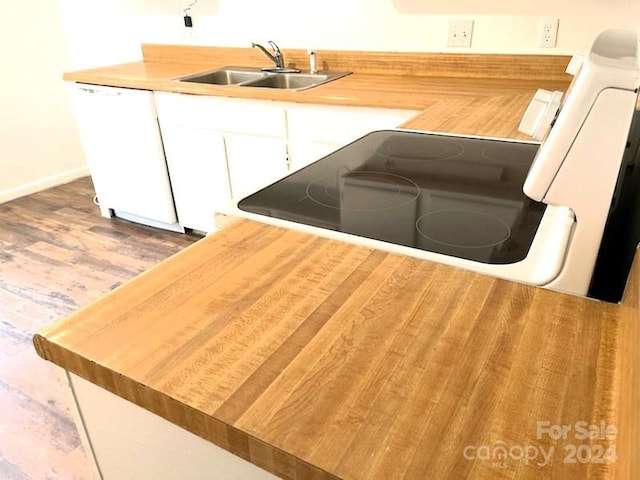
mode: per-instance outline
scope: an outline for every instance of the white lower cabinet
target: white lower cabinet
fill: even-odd
[[[224,137],[232,196],[239,199],[253,192],[282,178],[288,174],[287,155],[287,145],[284,139],[235,134],[226,134]]]
[[[286,117],[284,108],[276,102],[225,98],[162,92],[156,92],[155,97],[179,223],[184,227],[208,233],[215,231],[214,213],[232,198],[240,198],[286,175],[288,171],[286,140]]]
[[[415,115],[417,111],[372,108],[316,105],[195,95],[166,92],[154,92],[179,225],[207,233],[215,231],[214,213],[233,198],[239,199],[334,151],[373,130],[397,127]]]
[[[204,232],[215,231],[214,219],[217,208],[229,201],[231,197],[228,177],[224,138],[219,132],[209,129],[170,124],[163,131],[164,144],[178,219],[182,226]]]

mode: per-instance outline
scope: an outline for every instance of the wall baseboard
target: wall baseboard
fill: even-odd
[[[90,174],[88,166],[82,166],[40,179],[12,188],[0,192],[0,204],[20,197],[34,193],[72,181],[81,177],[87,176]]]

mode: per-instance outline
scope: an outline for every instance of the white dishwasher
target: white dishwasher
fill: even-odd
[[[140,223],[175,231],[184,231],[178,223],[152,91],[82,84],[75,84],[70,88],[78,126],[102,215],[106,217],[116,216]]]

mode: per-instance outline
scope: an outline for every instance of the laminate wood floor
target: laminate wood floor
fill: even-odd
[[[89,177],[12,201],[0,205],[0,479],[13,480],[91,479],[88,462],[82,448],[71,410],[72,402],[63,371],[37,356],[32,345],[32,335],[42,327],[80,307],[199,239],[196,235],[172,233],[115,219],[100,218],[98,207],[93,204],[93,185]]]

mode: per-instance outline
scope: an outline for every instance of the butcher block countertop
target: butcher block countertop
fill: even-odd
[[[623,304],[607,304],[497,279],[441,265],[240,219],[220,232],[203,239],[92,304],[40,332],[34,340],[37,351],[44,358],[199,435],[277,475],[289,479],[563,478],[632,478],[630,468],[638,463],[638,386],[640,263],[636,264]],[[551,440],[547,434],[537,439],[538,421],[552,425],[614,425],[616,438],[581,439]],[[502,463],[479,458],[482,446],[555,449],[546,465],[541,454],[527,464],[517,451]],[[571,445],[617,450],[617,463],[568,463]]]
[[[456,126],[465,133],[473,133],[467,129],[496,123],[495,119],[515,112],[520,117],[537,88],[565,91],[571,78],[564,71],[570,59],[566,56],[526,55],[476,55],[468,54],[316,51],[319,70],[352,71],[351,75],[303,91],[286,91],[278,89],[201,84],[175,81],[180,77],[228,66],[265,67],[271,62],[256,48],[207,47],[143,44],[143,61],[65,73],[64,79],[75,82],[196,94],[304,103],[418,110],[420,114],[405,127],[431,130],[440,128],[447,131]],[[305,50],[283,50],[287,65],[305,70],[309,66]],[[505,128],[496,130],[494,135],[529,138],[517,132],[517,123],[510,122]],[[448,118],[442,115],[443,107],[450,114],[453,107],[462,114],[471,108],[475,113],[474,119]],[[485,111],[486,117],[478,117],[478,111]]]
[[[43,330],[33,338],[40,356],[144,408],[285,479],[530,479],[639,478],[640,472],[640,259],[638,255],[622,303],[609,304],[506,281],[438,264],[239,219],[216,234],[208,236],[98,300]],[[532,91],[526,80],[512,79],[520,88],[488,91],[485,81],[478,81],[474,91],[472,78],[432,78],[442,85],[419,99],[409,92],[395,92],[377,105],[422,110],[409,127],[512,137]],[[168,69],[146,61],[95,71],[116,85],[154,88],[173,85],[166,77],[191,73],[168,60]],[[368,84],[354,76],[292,96],[322,103],[341,103],[349,91],[350,104],[374,105],[372,100],[356,100],[356,91]],[[91,73],[74,73],[66,79],[88,81]],[[148,84],[132,73],[145,71],[150,80]],[[551,79],[546,84],[565,84],[566,80]],[[361,76],[385,78],[375,71]],[[277,99],[290,100],[285,91]],[[565,436],[553,435],[564,428]]]

